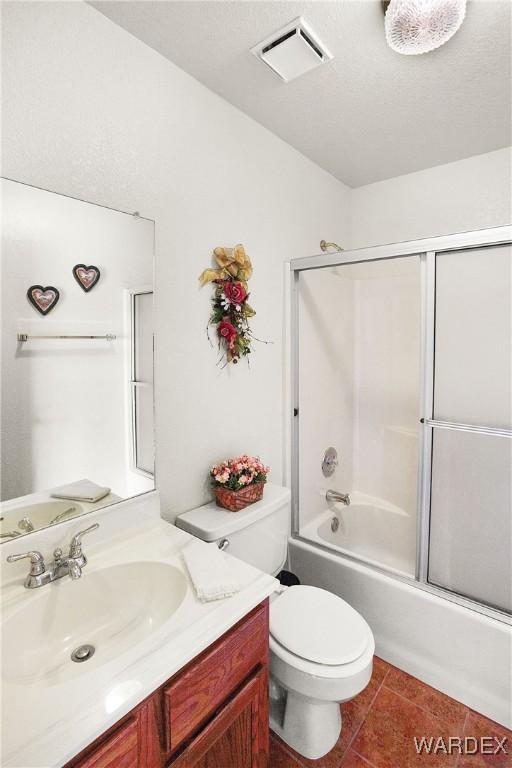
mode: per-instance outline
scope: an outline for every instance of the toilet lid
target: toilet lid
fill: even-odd
[[[310,661],[327,665],[340,665],[349,663],[360,657],[366,649],[371,632],[365,620],[347,603],[337,596],[323,589],[304,585],[290,587],[279,597],[270,604],[270,633],[277,642],[294,654]]]

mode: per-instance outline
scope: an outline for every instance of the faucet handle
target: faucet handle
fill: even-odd
[[[96,530],[99,528],[99,523],[95,523],[83,530],[78,532],[72,537],[70,545],[69,557],[73,558],[80,557],[82,553],[81,543],[82,537],[87,534]]]
[[[18,522],[18,527],[22,530],[26,532],[31,532],[35,530],[35,528],[33,524],[30,519],[26,516],[25,516],[19,521]]]
[[[59,547],[54,550],[53,554],[54,560],[56,564],[59,564],[63,557],[63,552],[61,548]]]
[[[43,574],[45,571],[44,557],[39,551],[30,551],[25,553],[9,555],[6,559],[10,563],[18,561],[26,558],[30,558],[30,575],[35,576]]]

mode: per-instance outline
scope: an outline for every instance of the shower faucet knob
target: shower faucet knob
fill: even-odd
[[[325,452],[324,457],[322,463],[322,472],[325,477],[331,477],[334,473],[339,462],[338,457],[337,450],[333,447],[329,447]]]

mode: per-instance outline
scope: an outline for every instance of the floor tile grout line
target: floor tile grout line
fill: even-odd
[[[442,722],[446,722],[444,718],[434,714],[430,711],[416,702],[408,698],[404,695],[392,689],[387,686],[383,685],[386,689],[388,691],[396,695],[419,709],[424,713],[428,715],[438,721]],[[462,723],[463,727],[464,727],[467,715],[469,710],[465,705],[461,705],[466,709]]]
[[[299,755],[299,753],[295,752],[285,741],[279,738],[278,744],[288,756],[294,760],[294,762],[298,764],[300,768],[308,768],[302,760],[303,756]]]
[[[347,755],[366,720],[380,691],[384,684],[384,682],[390,670],[386,670],[382,679],[359,725],[355,730],[351,738],[348,743],[346,748],[342,756],[342,760]],[[343,716],[342,718],[342,729],[343,727]]]
[[[449,696],[439,689],[425,682],[411,674],[393,665],[390,665],[395,669],[407,676],[413,680],[419,682],[423,686],[444,697],[450,701],[463,708],[469,711],[471,711],[470,707],[462,702]],[[387,685],[388,690],[393,690],[388,686]],[[402,694],[398,694],[406,698],[408,698]],[[476,714],[481,714],[477,712]]]
[[[356,755],[367,765],[371,768],[375,768],[374,764],[372,763],[366,758],[355,750],[352,750],[352,753]],[[342,762],[341,768],[343,768],[343,764]]]
[[[356,729],[341,757],[343,761],[347,755],[356,737],[364,723],[376,699],[378,694],[383,686],[385,680],[391,670],[387,669],[384,674],[359,726]],[[278,744],[282,745],[286,754],[293,759],[303,768],[310,768],[303,763],[301,757],[298,753],[292,754],[291,749],[283,740],[280,740]],[[375,767],[364,758],[371,768]],[[343,727],[343,715],[342,717],[342,729]],[[359,757],[363,757],[357,753]]]
[[[465,717],[462,730],[462,737],[463,739],[466,733],[466,727],[469,719],[470,713],[469,708],[468,710]],[[455,761],[454,768],[457,768],[460,762],[461,758],[461,754],[458,754]]]

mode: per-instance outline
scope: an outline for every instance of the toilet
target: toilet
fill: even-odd
[[[355,698],[370,682],[375,646],[372,632],[366,621],[348,603],[327,590],[305,585],[284,587],[270,599],[270,728],[298,753],[310,759],[320,758],[332,749],[340,735],[342,723],[339,703]],[[278,574],[286,562],[291,513],[291,495],[288,489],[268,483],[262,500],[237,513],[228,512],[212,502],[177,516],[176,525],[207,542],[213,542],[234,556],[274,576]]]

